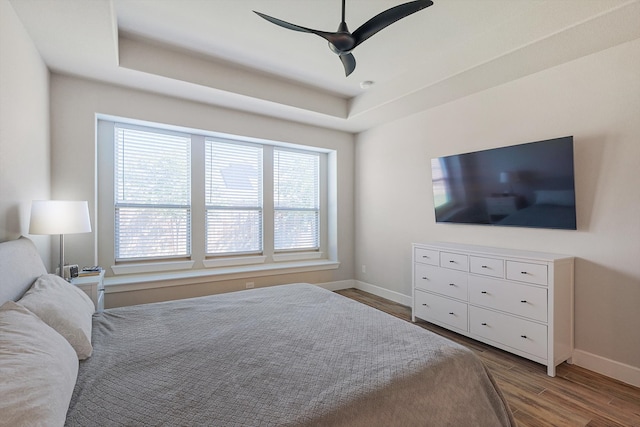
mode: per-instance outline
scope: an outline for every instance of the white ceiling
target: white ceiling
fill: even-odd
[[[358,133],[384,121],[390,121],[640,37],[640,0],[434,0],[434,5],[397,22],[374,35],[353,51],[358,67],[348,78],[339,60],[321,37],[277,27],[254,14],[253,9],[298,25],[333,32],[340,22],[341,0],[9,0],[51,71],[182,97],[221,106]],[[347,0],[346,20],[351,32],[375,15],[406,0]],[[362,89],[359,82],[369,80],[376,82],[370,89]]]

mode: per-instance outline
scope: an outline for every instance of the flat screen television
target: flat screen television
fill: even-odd
[[[436,158],[431,160],[432,180],[436,222],[561,229],[576,230],[573,143],[573,136],[559,138],[467,153]]]

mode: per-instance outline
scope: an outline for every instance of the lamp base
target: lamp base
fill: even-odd
[[[59,248],[60,257],[58,270],[58,274],[60,277],[64,277],[64,236],[65,235],[61,234],[59,235],[60,249]]]

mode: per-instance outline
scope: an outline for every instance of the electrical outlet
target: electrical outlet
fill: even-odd
[[[254,282],[246,282],[246,289],[249,289],[254,288]]]

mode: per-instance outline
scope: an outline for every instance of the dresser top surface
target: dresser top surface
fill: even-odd
[[[574,257],[568,255],[544,252],[504,248],[448,242],[425,242],[423,243],[413,243],[414,247],[428,248],[441,250],[462,251],[475,254],[481,256],[492,256],[527,259],[545,261],[573,261]]]

